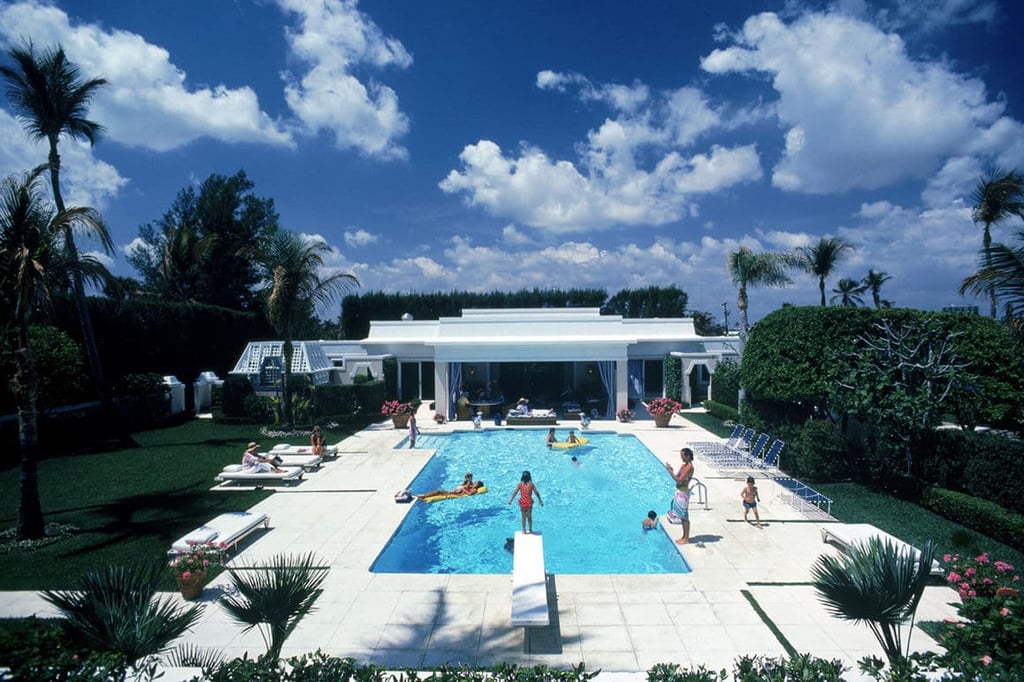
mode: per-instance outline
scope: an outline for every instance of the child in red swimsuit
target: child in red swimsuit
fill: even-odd
[[[529,471],[523,471],[521,481],[517,486],[510,497],[508,503],[510,506],[517,493],[519,496],[519,504],[521,511],[522,528],[524,533],[532,533],[532,518],[533,496],[535,493],[538,501],[542,507],[543,503],[539,491],[533,483]]]

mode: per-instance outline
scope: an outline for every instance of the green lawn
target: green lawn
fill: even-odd
[[[59,457],[39,463],[40,498],[47,523],[71,524],[81,529],[75,536],[35,550],[0,553],[0,590],[69,588],[69,580],[91,568],[128,559],[164,556],[172,541],[224,511],[245,510],[274,493],[267,491],[210,492],[215,476],[225,464],[239,462],[247,441],[256,440],[268,448],[276,441],[257,437],[257,427],[217,425],[208,420],[195,420],[180,426],[138,433],[133,437],[137,446],[108,452]],[[0,530],[14,527],[17,515],[19,470],[15,468],[0,472]],[[331,444],[348,434],[340,432],[326,432]]]

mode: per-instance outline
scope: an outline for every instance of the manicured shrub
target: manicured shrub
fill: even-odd
[[[812,481],[827,482],[841,480],[849,476],[848,456],[849,446],[834,425],[827,420],[811,420],[806,421],[800,431],[795,450],[795,465],[800,475]]]
[[[991,501],[1017,513],[1024,513],[1024,443],[995,434],[945,430],[934,432],[921,449],[914,471],[924,482]]]
[[[222,408],[225,416],[237,418],[245,416],[245,399],[254,393],[254,388],[247,377],[235,375],[229,375],[225,380],[222,389]]]
[[[920,503],[925,507],[945,517],[1017,549],[1024,549],[1024,515],[1009,511],[995,503],[965,494],[933,486],[922,491]]]
[[[383,378],[387,398],[392,399],[398,399],[398,362],[394,357],[385,358],[382,364],[384,377]]]
[[[365,413],[379,415],[380,406],[386,401],[385,381],[375,380],[354,387],[359,407],[359,413]]]
[[[275,423],[276,417],[275,400],[267,396],[261,396],[254,393],[247,396],[244,400],[244,415],[251,423],[264,424],[268,424]]]
[[[327,415],[343,415],[357,413],[359,406],[359,402],[355,385],[328,384],[315,387],[313,394],[313,413],[315,417],[321,417]]]
[[[670,355],[665,357],[663,365],[664,367],[664,385],[665,395],[671,397],[678,397],[682,395],[682,376],[681,359]]]
[[[701,404],[709,414],[723,420],[730,420],[737,421],[739,418],[739,413],[737,409],[731,406],[720,403],[713,400],[705,400]]]
[[[714,402],[738,409],[738,393],[740,386],[740,368],[738,362],[728,360],[719,363],[715,369],[711,383],[711,397]]]

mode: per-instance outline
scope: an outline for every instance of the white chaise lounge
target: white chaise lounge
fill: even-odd
[[[222,543],[229,547],[236,548],[239,541],[260,527],[269,528],[269,517],[266,513],[246,512],[226,512],[180,538],[174,542],[167,554],[174,555],[188,552],[191,544],[204,544],[208,542]]]
[[[281,467],[285,470],[281,473],[273,472],[261,472],[247,471],[240,465],[228,465],[217,475],[215,480],[225,483],[234,482],[247,482],[262,485],[262,484],[279,482],[292,483],[298,482],[303,476],[304,470],[301,466],[289,467]]]
[[[517,530],[514,537],[512,585],[511,624],[515,627],[529,627],[548,626],[550,622],[547,595],[546,573],[544,566],[543,545],[541,536],[537,534],[527,534]]]
[[[278,457],[281,461],[280,467],[300,467],[307,470],[318,469],[323,461],[323,457],[310,454],[292,454],[270,453],[271,457]]]
[[[905,542],[870,524],[825,524],[820,527],[823,542],[832,542],[845,550],[852,545],[864,543],[875,536],[883,541],[888,540],[905,551],[911,552],[915,557],[919,555],[919,550]],[[944,572],[940,563],[933,559],[930,574],[937,576],[943,576]]]
[[[270,455],[312,455],[312,446],[301,446],[286,444],[277,444],[271,450]],[[338,455],[338,447],[335,445],[324,445],[324,456],[332,457]]]

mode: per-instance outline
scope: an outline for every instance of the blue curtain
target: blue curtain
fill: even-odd
[[[643,399],[645,388],[644,373],[644,360],[629,360],[627,365],[628,377],[628,397],[635,399]]]
[[[601,361],[596,364],[598,364],[599,373],[602,383],[607,395],[605,418],[609,419],[614,417],[615,407],[615,391],[614,387],[615,381],[615,361]]]
[[[462,372],[461,363],[454,362],[449,363],[448,382],[449,397],[448,416],[450,420],[456,418],[456,407],[457,401],[460,396],[459,388],[461,383],[461,378]]]

